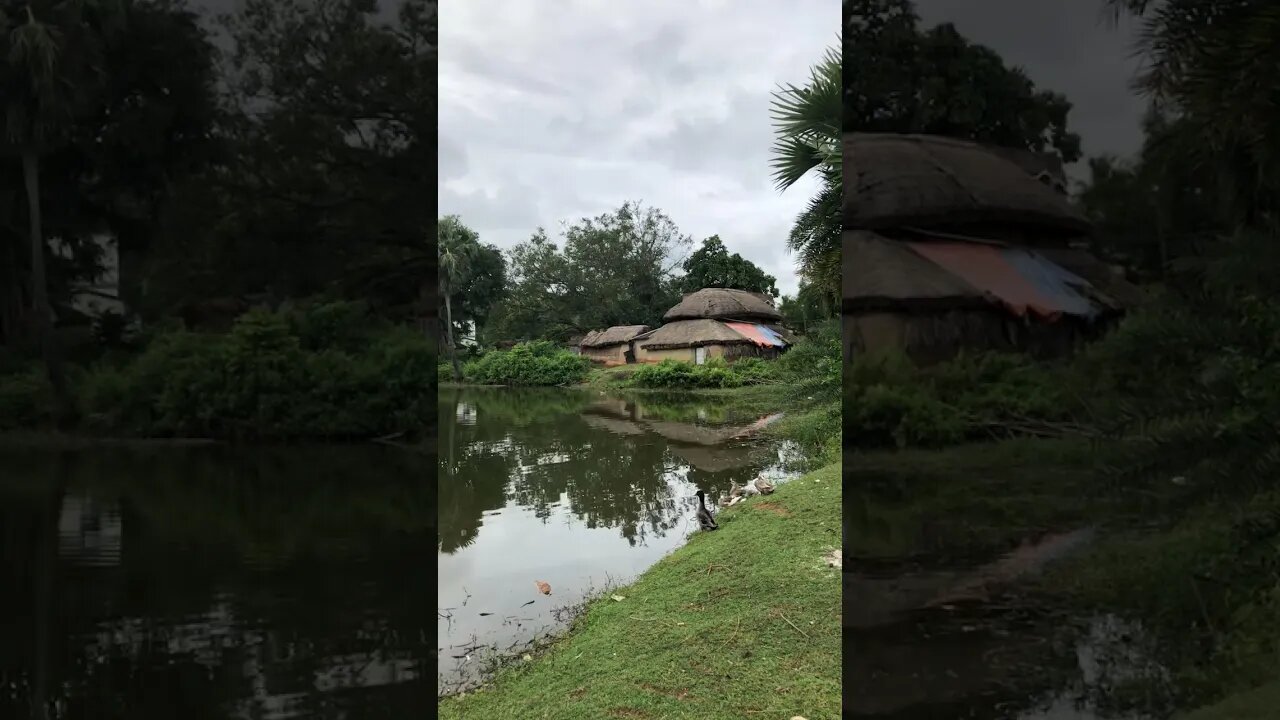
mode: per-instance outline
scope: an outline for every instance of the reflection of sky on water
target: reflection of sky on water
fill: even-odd
[[[441,427],[441,547],[438,556],[438,685],[442,690],[474,678],[484,651],[471,651],[481,645],[504,650],[523,644],[557,625],[552,612],[608,585],[628,583],[697,530],[695,491],[705,489],[713,509],[734,481],[741,484],[760,474],[779,481],[794,476],[784,468],[784,448],[731,436],[759,416],[734,417],[722,407],[679,406],[652,401],[590,398],[574,403],[575,394],[564,391],[483,390],[441,398],[442,426],[465,405],[476,409],[465,414],[480,419],[472,426]],[[553,590],[549,597],[538,593],[535,581],[547,581]]]

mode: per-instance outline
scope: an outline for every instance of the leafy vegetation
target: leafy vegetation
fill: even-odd
[[[730,254],[717,234],[705,239],[700,247],[687,258],[682,265],[685,274],[680,281],[683,293],[690,293],[708,287],[739,289],[777,297],[776,279],[737,253]]]
[[[785,85],[775,93],[771,107],[776,139],[773,149],[773,176],[778,190],[785,191],[810,172],[817,170],[821,186],[804,211],[799,214],[788,236],[788,246],[798,255],[800,276],[827,298],[835,302],[840,294],[842,166],[841,115],[841,57],[830,48],[812,69],[808,82],[804,86]]]
[[[0,180],[0,341],[5,358],[0,379],[7,425],[164,434],[197,432],[240,437],[359,437],[417,427],[418,397],[431,391],[432,344],[410,337],[435,310],[436,258],[420,198],[429,185],[435,123],[435,4],[408,0],[387,16],[373,3],[351,0],[286,3],[250,0],[225,17],[200,16],[181,0],[130,0],[107,3],[43,1],[12,4],[0,13],[0,102],[5,118]],[[322,329],[293,328],[294,307],[336,300],[366,302],[359,312],[373,332],[361,346],[313,336]],[[115,280],[126,311],[93,317],[82,308],[86,285]],[[398,400],[370,383],[382,372],[406,395]],[[306,322],[325,323],[316,309]],[[195,384],[179,392],[179,379]]]
[[[427,427],[434,409],[427,406],[434,392],[435,353],[426,337],[386,321],[374,321],[359,304],[327,303],[287,312],[253,311],[239,318],[228,334],[201,334],[178,329],[158,330],[139,352],[74,370],[69,379],[80,428],[96,433],[150,437],[197,436],[229,439],[368,438],[393,434],[419,435]],[[2,378],[0,392],[4,430],[48,427],[55,418],[47,378],[34,370]]]
[[[994,50],[968,41],[951,23],[943,23],[923,30],[912,0],[853,0],[845,5],[846,23],[842,38],[844,67],[858,69],[844,83],[842,120],[845,131],[932,134],[1036,151],[1054,151],[1067,163],[1080,159],[1080,137],[1067,128],[1071,103],[1061,94],[1037,89],[1022,69],[1010,67]]]
[[[763,371],[760,363],[751,364],[747,370],[739,370],[735,362],[732,366],[721,358],[714,358],[701,365],[685,361],[665,360],[657,364],[640,366],[630,375],[629,382],[632,386],[657,389],[732,388],[763,380],[767,371]]]
[[[470,383],[486,385],[562,386],[578,384],[586,378],[591,364],[589,359],[572,353],[555,343],[547,341],[537,341],[517,345],[509,351],[491,351],[466,364],[463,369],[463,377]]]

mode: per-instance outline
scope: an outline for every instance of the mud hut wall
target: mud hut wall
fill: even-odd
[[[606,365],[615,365],[626,364],[626,351],[629,347],[629,344],[619,344],[610,346],[596,347],[581,347],[581,355],[588,358],[594,362],[602,363]]]
[[[842,323],[845,362],[860,356],[902,352],[918,364],[927,365],[952,359],[963,352],[1022,352],[1037,358],[1047,359],[1069,356],[1086,343],[1104,333],[1109,323],[1090,323],[1082,319],[1065,317],[1052,322],[1010,316],[1000,312],[967,309],[940,311],[871,311],[845,314]]]
[[[710,344],[702,346],[706,348],[707,359],[721,358],[728,362],[747,357],[770,359],[779,357],[780,353],[776,348],[763,348],[747,343],[735,343],[731,344]],[[658,363],[664,360],[673,360],[691,363],[695,362],[695,351],[693,347],[649,349],[640,344],[636,351],[637,361],[643,363]]]
[[[643,363],[659,363],[665,360],[673,360],[685,362],[694,362],[694,349],[690,347],[658,349],[648,349],[642,344],[637,346],[636,355],[637,361]]]
[[[761,347],[754,344],[733,344],[735,345],[717,346],[723,352],[720,356],[729,362],[744,358],[774,359],[780,356],[781,352],[777,347]]]

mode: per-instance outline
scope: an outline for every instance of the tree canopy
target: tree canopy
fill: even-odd
[[[512,248],[508,258],[508,291],[499,307],[495,310],[485,333],[490,340],[551,339],[563,340],[595,329],[624,324],[659,325],[662,315],[680,298],[680,280],[676,272],[692,242],[662,211],[629,202],[614,211],[578,221],[564,227],[562,245],[558,245],[540,227],[529,240]]]
[[[760,268],[737,253],[730,254],[717,234],[705,239],[700,247],[685,260],[682,266],[685,273],[681,283],[683,292],[687,293],[708,287],[730,288],[762,293],[777,298],[776,277],[767,274]]]
[[[845,24],[842,55],[844,67],[856,70],[844,81],[843,126],[845,131],[933,134],[1037,151],[1055,151],[1068,163],[1081,158],[1080,137],[1068,130],[1067,121],[1071,103],[1059,93],[1038,89],[1020,68],[1010,68],[996,52],[966,39],[949,23],[923,30],[912,0],[850,0],[845,3]]]

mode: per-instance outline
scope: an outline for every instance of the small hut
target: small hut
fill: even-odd
[[[790,345],[793,336],[780,324],[782,317],[766,295],[735,289],[705,288],[685,296],[664,315],[664,325],[636,339],[637,358],[640,362],[653,363],[671,359],[701,364],[712,358],[719,357],[729,361],[744,357],[776,357]]]
[[[1079,247],[1092,230],[1090,223],[1065,197],[1060,162],[1015,149],[995,149],[947,138],[909,135],[851,134],[844,138],[847,187],[844,203],[842,286],[846,359],[857,353],[901,349],[920,362],[942,361],[964,350],[1018,350],[1041,356],[1060,356],[1100,334],[1140,298],[1138,290]]]
[[[636,338],[650,329],[648,325],[628,325],[624,326],[614,326],[602,331],[592,331],[583,337],[579,345],[581,355],[594,361],[609,365],[617,365],[635,362],[636,356],[634,342]]]

